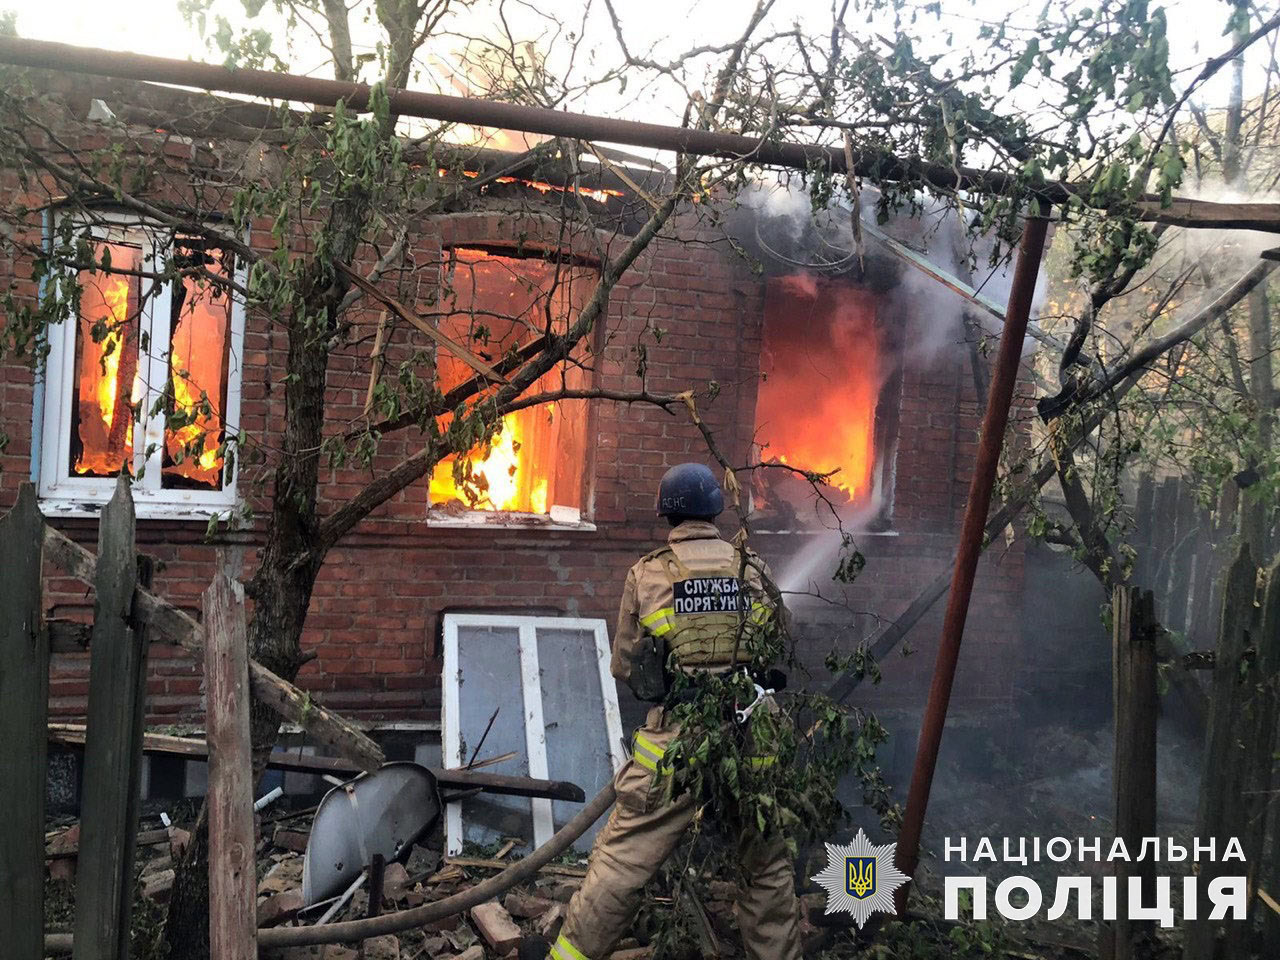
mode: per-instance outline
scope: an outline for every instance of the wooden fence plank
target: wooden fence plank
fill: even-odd
[[[48,636],[41,623],[41,531],[43,523],[32,484],[22,484],[15,507],[0,520],[0,648],[0,802],[0,942],[5,956],[20,960],[39,960],[43,955],[44,806],[47,741],[43,731],[47,721],[49,658]]]
[[[286,719],[298,724],[316,741],[327,745],[368,771],[377,770],[384,761],[384,754],[374,741],[342,717],[313,701],[306,693],[255,661],[249,660],[249,675],[254,695],[261,701],[268,704]],[[139,589],[136,598],[140,615],[153,629],[175,641],[196,656],[203,657],[204,634],[202,627],[186,613],[147,590]],[[60,569],[78,579],[93,582],[96,563],[94,555],[51,527],[45,527],[44,548],[49,558]]]
[[[1113,789],[1116,837],[1124,840],[1127,847],[1140,850],[1143,838],[1156,835],[1156,741],[1158,705],[1155,615],[1153,593],[1119,585],[1113,594],[1113,699],[1115,738],[1113,761]],[[1154,929],[1151,921],[1136,921],[1121,917],[1102,926],[1100,944],[1102,960],[1145,960],[1153,955]],[[1115,862],[1118,888],[1127,892],[1130,877],[1140,878],[1144,891],[1152,891],[1156,865],[1152,859],[1135,863]]]
[[[141,749],[144,720],[146,654],[145,637],[136,629],[134,597],[137,584],[136,519],[128,478],[122,475],[100,518],[98,556],[94,578],[95,596],[94,622],[90,643],[91,665],[82,801],[81,850],[77,871],[74,952],[75,960],[128,960],[130,923],[133,898],[134,856],[139,817]]]
[[[1164,623],[1166,629],[1183,633],[1188,633],[1191,612],[1187,606],[1190,595],[1193,558],[1199,533],[1200,518],[1189,484],[1179,481],[1176,503],[1176,517],[1170,517],[1166,520],[1174,529],[1174,545],[1169,557],[1170,575],[1168,613]]]
[[[1247,860],[1251,909],[1260,904],[1256,892],[1260,886],[1274,899],[1280,890],[1280,800],[1272,792],[1278,787],[1273,775],[1280,743],[1277,725],[1280,720],[1280,559],[1268,569],[1255,648],[1253,670],[1243,723],[1245,729],[1252,732],[1248,745],[1249,778],[1243,797],[1241,840]],[[1280,915],[1268,906],[1262,909],[1264,944],[1259,956],[1280,958]],[[1224,946],[1224,956],[1247,956],[1250,924],[1228,924]],[[1268,826],[1271,832],[1272,855],[1269,861],[1266,856]]]
[[[256,903],[255,844],[250,737],[247,638],[243,587],[219,569],[203,597],[203,613],[206,626],[205,667],[209,761],[208,815],[209,829],[210,956],[223,960],[256,960]]]
[[[1254,739],[1243,728],[1247,671],[1242,670],[1250,635],[1257,623],[1254,602],[1258,573],[1247,544],[1241,546],[1224,579],[1221,626],[1217,645],[1196,836],[1214,839],[1218,859],[1199,863],[1197,918],[1186,922],[1183,960],[1214,960],[1217,931],[1223,922],[1207,920],[1211,909],[1206,893],[1211,879],[1237,869],[1234,863],[1223,864],[1221,857],[1241,820],[1242,796],[1247,778],[1248,740]]]

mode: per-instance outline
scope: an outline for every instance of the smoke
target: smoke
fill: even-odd
[[[970,237],[953,204],[927,197],[919,214],[900,213],[883,224],[876,224],[877,190],[865,188],[861,196],[862,256],[858,258],[851,207],[837,201],[815,212],[807,192],[784,181],[758,182],[739,193],[740,212],[729,218],[729,231],[773,273],[850,278],[881,295],[879,310],[883,327],[897,333],[900,363],[930,366],[961,347],[977,332],[998,337],[1002,322],[991,313],[894,253],[874,232],[886,234],[942,272],[974,288],[1003,309],[1012,284],[1013,256],[1005,247],[993,267],[990,262],[998,244],[993,236]],[[1038,315],[1048,287],[1043,270],[1038,280],[1032,308],[1033,322]],[[1030,340],[1024,350],[1029,354],[1036,346]]]
[[[1162,252],[1180,255],[1187,260],[1200,260],[1211,273],[1228,266],[1233,272],[1244,272],[1252,267],[1263,252],[1276,246],[1275,234],[1237,229],[1210,230],[1198,229],[1194,230],[1179,230],[1162,241]],[[1230,187],[1218,180],[1205,180],[1194,189],[1177,191],[1180,197],[1219,203],[1280,203],[1280,194],[1248,191]]]

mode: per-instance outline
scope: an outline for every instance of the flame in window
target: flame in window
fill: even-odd
[[[876,409],[884,379],[873,295],[853,284],[797,274],[768,282],[756,414],[756,435],[764,460],[822,474],[836,470],[825,493],[837,509],[866,503],[871,495],[876,453]],[[814,515],[812,488],[804,479],[785,469],[755,470],[753,494],[755,507],[785,524],[803,512]]]
[[[169,368],[177,426],[171,422],[165,436],[164,485],[220,489],[224,457],[219,452],[224,428],[222,413],[225,408],[229,358],[231,300],[222,288],[188,275],[173,284]],[[226,268],[219,253],[182,245],[177,251],[178,264],[188,266],[199,263],[215,274]]]
[[[504,416],[500,430],[488,444],[469,451],[470,473],[460,485],[454,475],[454,457],[441,462],[432,474],[429,489],[431,505],[448,510],[510,511],[546,515],[552,505],[582,509],[587,409],[585,400],[568,400],[552,405],[521,410]],[[542,334],[548,309],[558,330],[566,329],[595,283],[593,269],[561,265],[557,278],[556,264],[548,260],[508,256],[484,250],[456,248],[451,253],[455,260],[452,286],[455,312],[441,322],[442,329],[488,362],[497,363],[507,351]],[[564,385],[577,389],[587,385],[587,374],[574,364],[550,371],[530,388],[530,393],[554,392]],[[439,388],[444,392],[471,377],[472,371],[455,358],[440,353],[437,358]]]
[[[138,360],[139,278],[125,274],[85,271],[80,274],[81,293],[80,310],[75,342],[75,383],[71,414],[70,466],[74,474],[85,476],[110,476],[133,466],[133,405],[141,399],[143,386]],[[116,269],[136,270],[141,261],[141,250],[122,244],[102,244],[94,253],[99,260],[106,251]]]

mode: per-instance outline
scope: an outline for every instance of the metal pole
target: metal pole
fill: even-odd
[[[983,544],[984,530],[1017,375],[1049,220],[1040,214],[1026,219],[979,440],[979,446],[965,509],[935,669],[924,716],[903,824],[899,835],[896,863],[905,874],[913,875],[918,864],[920,841],[978,562]],[[906,887],[900,888],[897,905],[900,917],[906,908]]]
[[[712,131],[625,120],[487,100],[391,88],[387,92],[391,112],[396,115],[670,151],[748,161],[755,164],[806,169],[816,163],[836,173],[847,171],[844,148],[812,144],[784,142]],[[370,85],[210,64],[12,37],[0,37],[0,63],[48,70],[177,85],[330,107],[341,100],[354,110],[367,109]],[[984,193],[1011,193],[1019,187],[1014,176],[1002,172],[923,162],[916,158],[887,157],[880,151],[855,149],[852,153],[853,172],[885,181],[924,182],[950,191],[969,190]],[[1148,193],[1140,198],[1140,218],[1194,228],[1250,229],[1280,233],[1280,203],[1221,203],[1176,197],[1170,202]],[[1064,182],[1046,182],[1037,188],[1043,200],[1062,204],[1088,188]]]

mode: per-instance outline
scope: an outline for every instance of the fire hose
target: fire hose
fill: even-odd
[[[258,930],[257,943],[260,948],[276,948],[362,941],[377,936],[397,933],[454,915],[499,896],[517,884],[532,878],[540,868],[564,852],[612,806],[617,795],[611,781],[575,816],[542,845],[525,858],[477,885],[445,899],[408,909],[374,917],[312,926],[267,928]],[[72,945],[71,934],[45,934],[45,953],[70,953]]]

